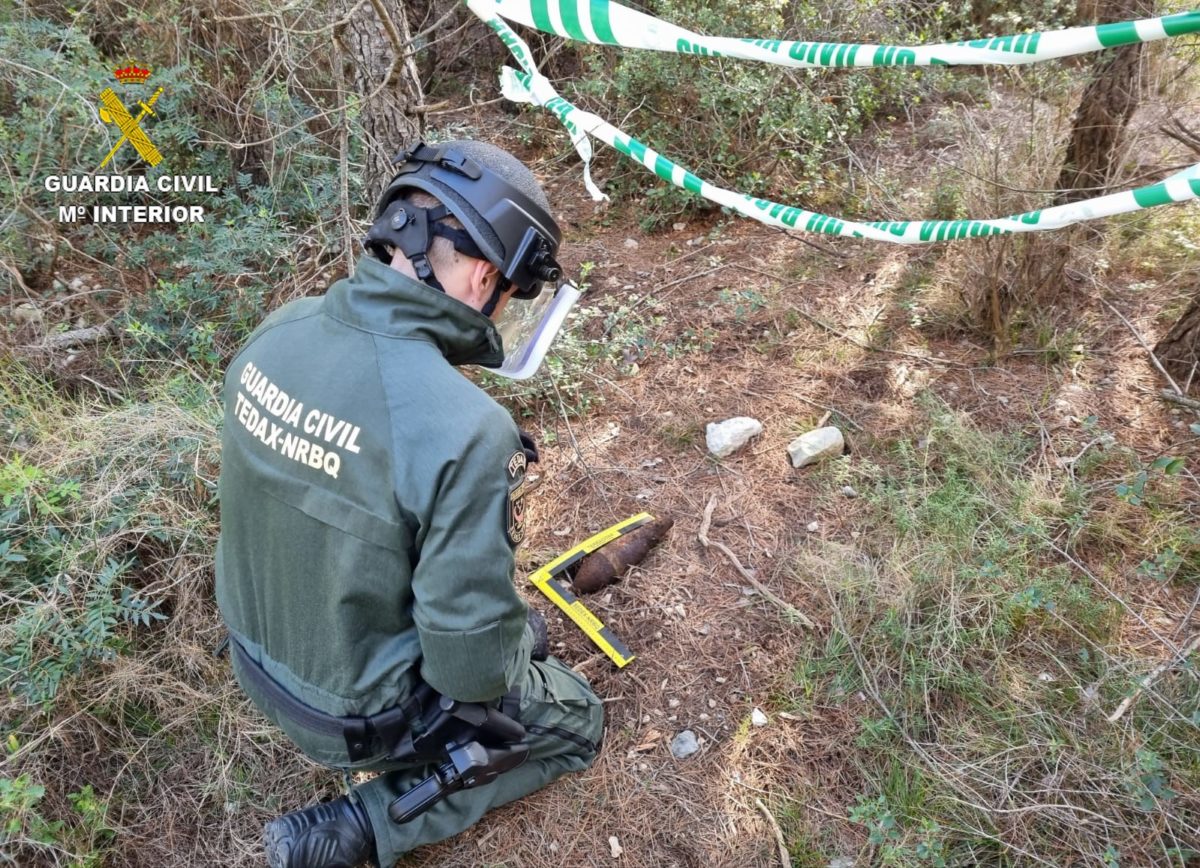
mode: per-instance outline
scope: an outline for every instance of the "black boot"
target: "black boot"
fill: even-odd
[[[373,860],[374,839],[365,810],[346,796],[293,812],[268,822],[264,827],[264,842],[269,868],[356,868]]]

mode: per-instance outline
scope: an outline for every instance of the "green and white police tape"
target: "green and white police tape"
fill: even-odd
[[[1072,224],[1200,197],[1200,163],[1155,184],[1073,203],[998,218],[962,220],[855,222],[738,193],[709,183],[590,112],[583,111],[561,97],[547,79],[539,73],[528,46],[496,12],[511,0],[465,0],[469,8],[499,35],[522,68],[520,72],[507,67],[501,70],[501,89],[507,99],[541,106],[553,112],[565,126],[585,166],[585,185],[595,200],[606,198],[590,178],[591,135],[638,162],[664,180],[767,225],[829,235],[862,238],[899,243],[920,243],[1058,229]],[[596,0],[591,8],[613,5]]]
[[[904,46],[705,36],[607,0],[495,0],[492,11],[505,19],[577,41],[695,55],[753,60],[790,67],[860,67],[998,64],[1017,65],[1093,52],[1104,48],[1156,40],[1200,32],[1200,11],[1123,22],[924,46]]]

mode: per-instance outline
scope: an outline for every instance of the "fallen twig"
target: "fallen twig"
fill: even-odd
[[[923,362],[965,369],[969,369],[973,366],[961,362],[888,348],[875,347],[829,324],[798,306],[788,308],[815,325],[844,340],[866,351],[908,358]],[[760,274],[774,280],[780,280],[779,276],[744,263],[736,263],[737,267]]]
[[[1121,320],[1133,335],[1139,344],[1145,351],[1153,365],[1167,380],[1176,396],[1182,396],[1183,392],[1175,381],[1162,365],[1153,351],[1130,321],[1114,306],[1105,299],[1101,298],[1102,303],[1107,307]]]
[[[114,332],[114,322],[110,320],[102,325],[83,328],[46,336],[40,344],[28,345],[24,349],[32,351],[54,351],[85,344],[98,342]]]
[[[1137,689],[1129,696],[1125,698],[1107,718],[1108,722],[1114,723],[1120,719],[1137,700],[1146,689],[1153,685],[1155,681],[1178,662],[1186,663],[1187,658],[1200,644],[1200,633],[1197,633],[1178,653],[1171,655],[1143,678],[1141,680]]]
[[[1168,389],[1161,389],[1159,393],[1160,397],[1165,400],[1193,410],[1200,410],[1200,401],[1191,398],[1181,394],[1177,394]]]
[[[712,515],[718,496],[713,495],[706,506],[702,523],[698,535],[699,540],[705,548],[715,548],[724,553],[742,577],[748,581],[763,597],[781,609],[791,618],[810,629],[816,628],[814,622],[793,606],[776,595],[744,567],[736,555],[722,543],[709,540],[708,533],[712,519]]]
[[[781,864],[785,868],[791,868],[790,857],[782,831],[776,820],[763,801],[759,798],[755,798],[755,804],[766,818],[773,831],[778,848]]]
[[[792,240],[800,242],[824,254],[840,259],[845,260],[850,259],[847,255],[836,250],[828,246],[811,240],[799,232],[780,229],[778,231],[786,237]]]

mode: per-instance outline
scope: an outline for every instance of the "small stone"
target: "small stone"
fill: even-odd
[[[806,525],[806,530],[811,533],[815,533],[819,531],[819,522],[813,521]]]
[[[852,486],[846,485],[841,488],[842,495],[848,498],[856,498],[860,495]]]
[[[1037,677],[1038,682],[1048,683],[1054,681],[1054,676],[1048,672],[1042,671]]]
[[[678,707],[681,704],[679,699],[673,698],[668,701],[668,706],[673,709]]]
[[[685,230],[687,226],[687,224],[683,222],[677,222],[673,224],[673,231],[679,232]]]
[[[652,717],[648,714],[644,714],[641,719],[642,723],[649,723]]]
[[[41,323],[43,320],[43,313],[37,306],[29,302],[23,302],[12,309],[12,317],[15,322],[28,324]]]
[[[77,292],[83,289],[84,285],[83,277],[76,277],[71,280],[69,285],[71,290]]]
[[[752,438],[763,432],[763,424],[757,420],[749,417],[734,417],[718,423],[709,423],[706,428],[706,444],[710,452],[716,456],[722,458],[729,456],[741,448]]]
[[[767,725],[768,721],[767,715],[759,708],[755,707],[752,712],[751,719],[752,725],[756,727],[762,727]]]
[[[663,633],[660,631],[656,631],[654,634],[654,638],[657,640],[661,640],[663,637]]]
[[[698,718],[702,721],[706,721],[710,719],[710,715],[706,713],[701,713]]]
[[[715,680],[717,684],[724,684],[727,682],[727,678],[722,676],[717,676]]]
[[[684,730],[674,737],[670,745],[670,751],[673,757],[677,759],[684,759],[693,755],[699,750],[699,745],[695,733],[691,730]]]
[[[624,247],[631,250],[635,250],[639,248],[639,243],[635,239],[631,238],[627,238],[624,242]]]
[[[827,426],[809,432],[793,440],[787,448],[793,467],[798,468],[812,464],[826,458],[839,456],[844,452],[845,444],[842,432],[837,427]]]
[[[1009,398],[1005,396],[998,396],[997,401],[1003,406],[1007,406],[1009,403]]]
[[[710,698],[707,702],[709,708],[712,709],[716,707],[717,703],[716,699]]]
[[[608,841],[610,848],[612,859],[619,859],[623,852],[623,848],[621,846],[617,837],[615,836],[609,836]]]

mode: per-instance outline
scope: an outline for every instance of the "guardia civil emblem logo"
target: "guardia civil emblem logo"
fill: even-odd
[[[147,116],[156,116],[153,107],[164,89],[159,86],[148,100],[140,100],[135,103],[135,108],[141,107],[136,117],[111,88],[105,88],[100,95],[99,117],[107,124],[114,124],[121,134],[119,139],[100,164],[99,168],[103,168],[126,143],[130,144],[144,161],[153,167],[163,160],[163,156],[140,125]],[[122,86],[132,85],[137,86],[144,85],[152,73],[150,69],[131,64],[114,70],[114,75]]]

